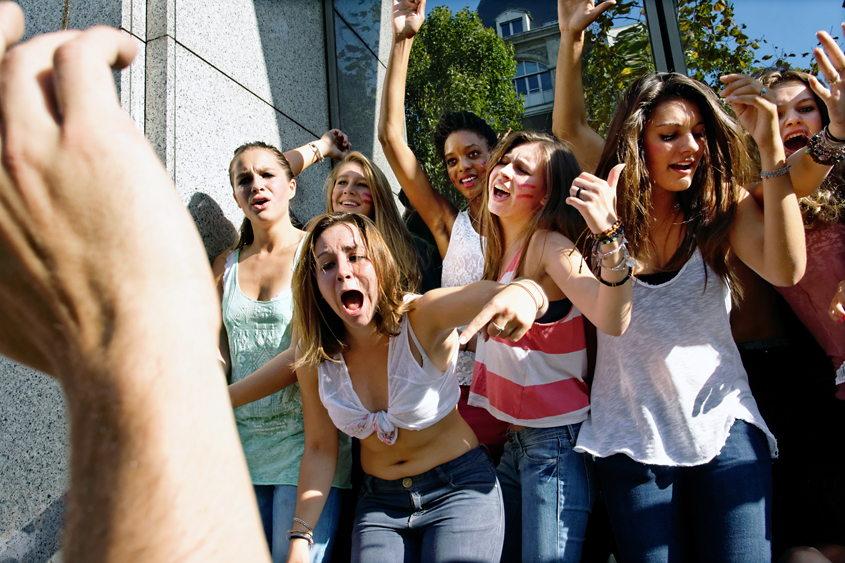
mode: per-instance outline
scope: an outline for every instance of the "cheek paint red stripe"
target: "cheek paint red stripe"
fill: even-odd
[[[535,196],[532,194],[519,194],[515,197],[518,199],[523,198],[533,199]]]
[[[362,202],[366,204],[370,204],[372,203],[372,199],[369,195],[365,194],[361,194],[361,198]]]
[[[536,189],[536,186],[534,185],[526,184],[522,184],[517,186],[521,188],[532,189]]]

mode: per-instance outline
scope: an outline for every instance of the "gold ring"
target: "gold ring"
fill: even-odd
[[[827,80],[829,86],[833,86],[838,83],[841,79],[841,76],[837,73],[834,77],[829,80]]]

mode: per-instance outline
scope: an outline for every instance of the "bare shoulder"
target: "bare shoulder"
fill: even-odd
[[[223,276],[227,260],[229,256],[233,251],[232,249],[226,249],[212,261],[212,271],[218,291],[222,296]]]

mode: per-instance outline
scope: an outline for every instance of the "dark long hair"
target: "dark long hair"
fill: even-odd
[[[635,259],[647,259],[654,251],[650,233],[654,220],[651,209],[651,180],[645,161],[643,138],[646,122],[661,103],[672,100],[686,100],[696,105],[705,123],[705,149],[689,189],[678,193],[678,204],[683,215],[685,230],[679,248],[662,268],[667,271],[679,269],[698,247],[707,265],[736,292],[741,291],[738,282],[728,265],[730,229],[736,213],[740,186],[748,185],[752,177],[752,163],[748,154],[747,133],[724,110],[720,101],[708,86],[679,73],[657,73],[644,76],[634,82],[625,93],[608,130],[607,140],[596,171],[597,176],[606,178],[611,168],[620,163],[626,164],[617,186],[617,213],[624,222],[629,251]]]

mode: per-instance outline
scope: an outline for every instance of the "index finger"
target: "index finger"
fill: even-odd
[[[13,2],[5,2],[0,2],[0,58],[4,55],[7,48],[20,40],[23,34],[25,28],[23,12],[19,6]]]
[[[115,84],[111,69],[119,70],[129,65],[135,57],[137,50],[134,40],[128,35],[113,28],[98,26],[85,31],[66,43],[58,47],[53,57],[54,67],[54,84],[59,111],[66,117],[100,117],[105,108],[115,108],[119,106]]]
[[[461,333],[459,337],[459,341],[461,345],[466,343],[479,331],[489,323],[497,313],[493,308],[489,302],[465,328]]]

